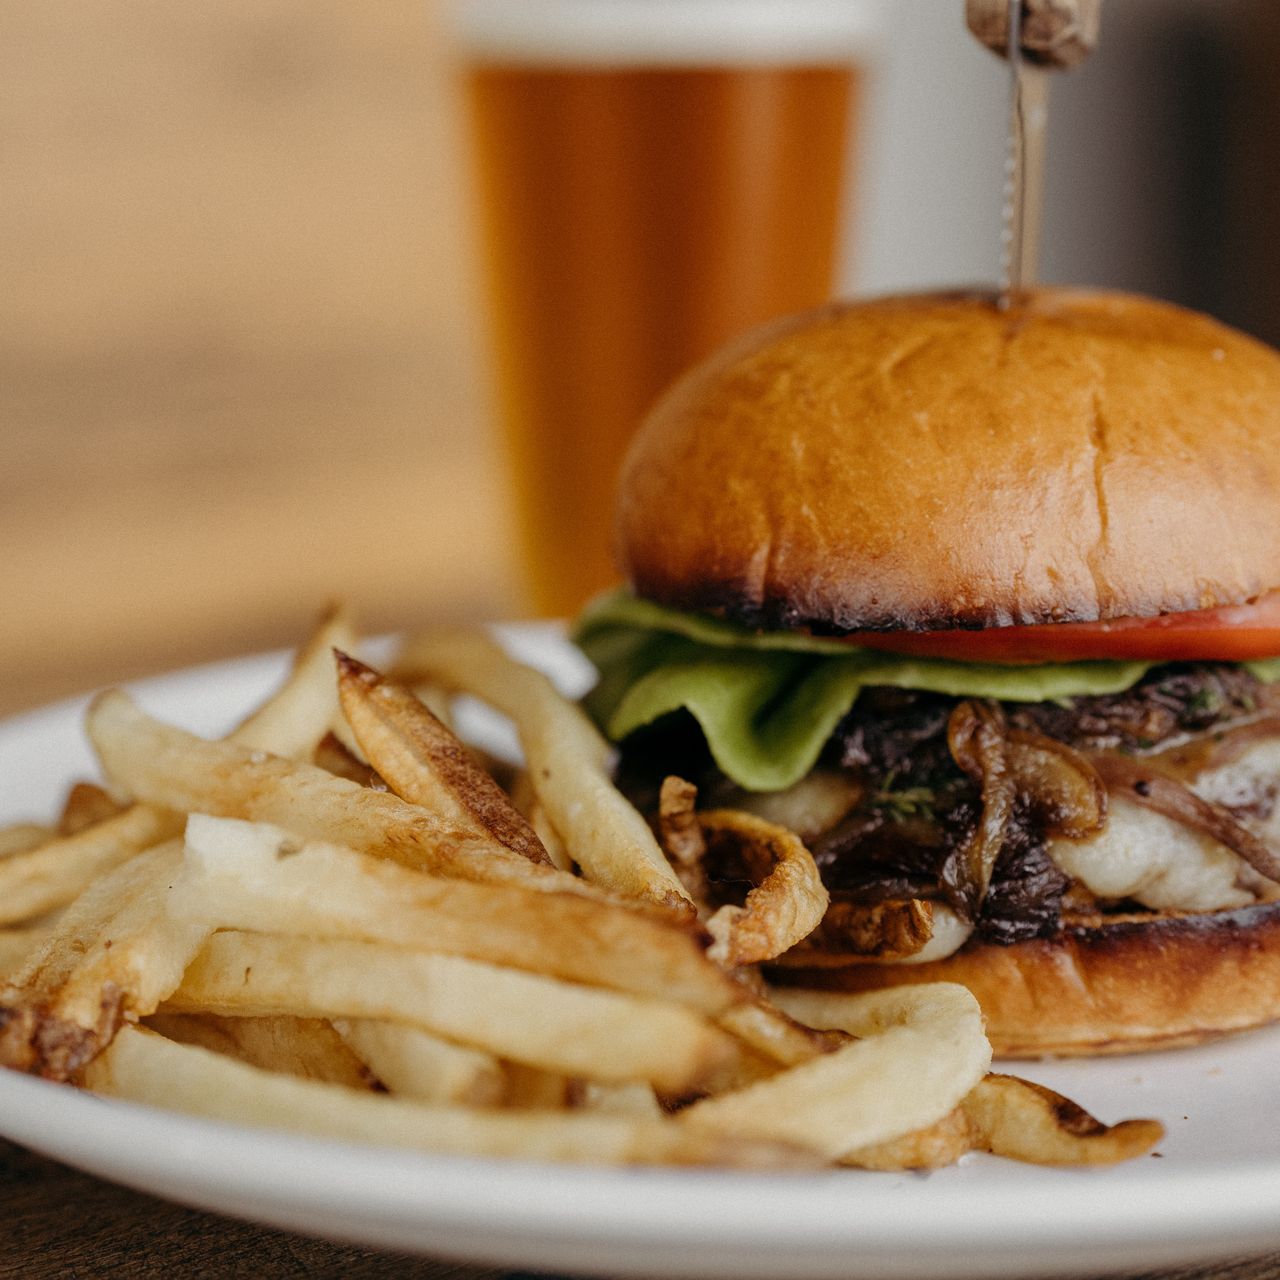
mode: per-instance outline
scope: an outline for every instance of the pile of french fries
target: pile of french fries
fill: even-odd
[[[433,634],[409,640],[389,677],[357,661],[358,638],[342,610],[325,616],[299,652],[284,686],[224,739],[210,742],[151,718],[120,690],[98,696],[86,721],[106,782],[73,787],[56,829],[26,823],[0,830],[0,1063],[111,1095],[226,1121],[440,1153],[597,1163],[669,1163],[794,1170],[835,1163],[881,1169],[941,1166],[974,1149],[1045,1163],[1108,1163],[1150,1150],[1162,1133],[1151,1120],[1106,1127],[1048,1090],[989,1071],[990,1049],[975,1000],[961,987],[938,984],[858,996],[769,989],[757,968],[812,931],[827,903],[810,855],[795,837],[747,814],[698,812],[690,788],[670,782],[656,833],[612,784],[609,747],[577,707],[481,633]],[[453,735],[446,710],[454,694],[475,696],[515,723],[525,757],[519,770],[482,760]],[[699,887],[700,854],[722,841],[737,841],[754,883],[742,902],[710,910]]]

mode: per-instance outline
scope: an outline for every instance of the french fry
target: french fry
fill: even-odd
[[[331,839],[353,848],[436,873],[480,881],[507,882],[580,891],[579,883],[548,865],[534,864],[489,841],[453,830],[428,811],[389,794],[365,788],[311,765],[224,742],[211,742],[151,719],[118,689],[99,695],[90,708],[86,727],[108,777],[138,798],[153,804],[194,812],[275,823],[304,838]]]
[[[52,926],[35,926],[5,929],[0,930],[0,980],[19,970],[34,951],[51,934]]]
[[[433,955],[361,942],[325,942],[226,931],[213,935],[191,964],[167,1004],[167,1011],[378,1018],[410,1023],[438,1035],[543,1069],[613,1081],[641,1079],[672,1091],[690,1090],[733,1055],[730,1039],[684,1007],[580,986],[450,956]]]
[[[453,712],[453,699],[447,690],[438,684],[420,679],[413,684],[413,693],[440,722],[452,731],[456,731]]]
[[[5,859],[14,855],[28,852],[53,839],[58,834],[55,830],[42,824],[27,822],[22,822],[9,825],[0,829],[0,859]]]
[[[846,1153],[839,1162],[848,1166],[880,1171],[933,1170],[953,1164],[977,1147],[974,1128],[962,1102],[939,1121],[927,1127]]]
[[[51,839],[26,852],[0,860],[0,925],[30,920],[69,903],[99,876],[106,874],[143,851],[180,834],[183,820],[179,814],[148,806],[132,806],[73,835]]]
[[[309,758],[317,743],[340,719],[337,692],[333,675],[333,649],[354,650],[357,640],[349,617],[342,606],[332,606],[322,617],[299,651],[284,683],[266,702],[243,721],[229,736],[229,740],[246,747],[296,759]]]
[[[64,837],[74,835],[120,812],[123,806],[103,788],[96,784],[82,781],[74,784],[69,790],[57,824],[57,834]]]
[[[980,1008],[966,989],[954,984],[931,984],[852,996],[790,991],[779,992],[783,1009],[810,1026],[835,1028],[862,1038],[747,1087],[694,1103],[679,1115],[683,1123],[720,1132],[796,1143],[836,1160],[849,1152],[931,1125],[946,1116],[985,1074],[990,1062],[990,1047],[983,1033]]]
[[[197,1047],[177,1044],[144,1030],[124,1028],[107,1051],[83,1072],[84,1084],[96,1092],[228,1122],[366,1143],[415,1148],[445,1154],[598,1164],[662,1163],[723,1165],[742,1168],[802,1169],[813,1165],[810,1155],[782,1145],[725,1139],[716,1134],[696,1132],[676,1122],[595,1113],[490,1111],[458,1107],[431,1106],[266,1072]]]
[[[69,794],[61,817],[59,838],[43,840],[13,852],[23,855],[0,862],[0,925],[29,920],[70,902],[97,878],[141,852],[174,837],[182,831],[182,817],[162,806],[136,804],[123,808],[106,791],[93,784],[78,784]],[[334,644],[355,645],[349,622],[340,609],[327,614],[302,650],[285,684],[231,735],[245,747],[285,754],[308,754],[339,712],[330,651]],[[6,852],[0,838],[0,858]]]
[[[573,863],[562,840],[555,830],[545,809],[533,788],[526,769],[518,769],[512,778],[510,795],[512,803],[525,818],[536,833],[553,865],[563,871],[573,872]]]
[[[453,691],[471,693],[514,720],[535,789],[568,853],[589,880],[631,898],[647,901],[681,914],[692,915],[695,908],[641,816],[615,788],[607,774],[611,748],[578,706],[561,696],[545,676],[510,659],[494,642],[477,633],[433,633],[410,640],[398,660],[399,677],[410,684],[421,678],[436,681]]]
[[[109,1043],[124,1018],[149,1015],[175,988],[209,931],[207,926],[171,916],[167,910],[167,898],[181,865],[181,847],[175,842],[142,853],[98,881],[65,912],[54,929],[0,989],[0,1064],[55,1079],[66,1079]]]
[[[370,766],[349,750],[335,734],[328,732],[320,741],[313,752],[311,762],[330,773],[357,783],[362,786],[386,790],[386,783]]]
[[[1111,1164],[1145,1154],[1164,1138],[1164,1129],[1157,1121],[1146,1119],[1127,1120],[1113,1126],[1106,1126],[1073,1102],[1047,1088],[1018,1077],[993,1073],[985,1077],[964,1100],[963,1109],[973,1131],[973,1147],[1005,1157],[1040,1164],[1072,1165],[1083,1164]]]
[[[528,820],[543,846],[552,865],[563,871],[573,872],[573,862],[562,840],[552,824],[541,801],[535,799]]]
[[[105,771],[130,808],[89,783],[69,795],[58,834],[39,827],[0,830],[0,921],[27,920],[26,928],[0,930],[0,1064],[225,1121],[450,1153],[605,1163],[719,1163],[746,1168],[804,1168],[831,1161],[876,1169],[932,1167],[975,1149],[1043,1163],[1105,1163],[1147,1151],[1163,1133],[1152,1120],[1105,1126],[1057,1094],[1012,1077],[986,1076],[991,1056],[976,1001],[960,986],[920,985],[858,995],[767,988],[755,965],[793,947],[831,913],[812,858],[796,836],[744,811],[695,812],[695,789],[670,778],[661,798],[660,831],[682,874],[669,867],[648,827],[608,780],[609,749],[578,709],[484,638],[447,635],[415,640],[401,664],[409,679],[479,696],[515,720],[528,760],[511,798],[411,691],[338,652],[355,638],[336,610],[320,621],[282,687],[225,741],[209,742],[152,720],[117,691],[96,699],[87,722]],[[746,880],[751,891],[714,911],[707,895],[727,880]],[[877,924],[879,947],[900,923]]]
[[[507,1082],[502,1066],[492,1054],[453,1043],[416,1027],[375,1019],[334,1019],[333,1028],[345,1043],[390,1092],[428,1102],[488,1106],[500,1103]]]
[[[664,1114],[651,1086],[637,1082],[610,1084],[588,1081],[580,1085],[576,1102],[577,1108],[607,1114],[658,1119]]]
[[[694,937],[682,927],[613,903],[595,902],[575,894],[543,893],[516,886],[482,885],[433,877],[334,845],[311,841],[301,845],[277,827],[197,815],[188,820],[185,850],[186,873],[176,886],[170,909],[209,926],[337,939],[375,941],[457,955],[638,995],[669,999],[714,1016],[747,998],[745,989],[708,961]]]
[[[535,863],[550,864],[549,856],[535,832],[489,775],[482,770],[459,739],[427,709],[409,689],[384,677],[340,651],[337,656],[340,705],[366,758],[395,794],[410,802],[428,807],[450,826],[479,838],[490,837],[508,850]]]
[[[719,1016],[718,1023],[767,1061],[784,1066],[795,1066],[840,1046],[848,1040],[848,1034],[839,1030],[821,1030],[802,1024],[762,998],[742,1003]]]
[[[518,1062],[504,1063],[505,1087],[502,1101],[505,1106],[516,1109],[561,1109],[570,1106],[578,1090],[578,1082],[562,1073],[552,1071]]]
[[[951,1164],[969,1151],[983,1151],[1034,1164],[1066,1166],[1112,1164],[1146,1154],[1164,1137],[1163,1127],[1154,1120],[1129,1120],[1109,1127],[1060,1094],[1019,1077],[992,1073],[985,1076],[951,1113],[935,1124],[889,1141],[846,1154],[841,1163],[878,1170],[931,1169]]]
[[[319,1080],[353,1089],[371,1089],[375,1077],[326,1020],[283,1016],[233,1018],[207,1014],[198,1015],[156,1013],[145,1020],[146,1027],[178,1043],[195,1045],[229,1056],[247,1064],[309,1080]]]

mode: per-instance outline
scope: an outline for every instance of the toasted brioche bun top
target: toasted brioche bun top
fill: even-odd
[[[940,629],[1150,616],[1246,602],[1280,585],[1280,354],[1204,316],[1139,296],[1045,289],[1020,297],[1005,311],[983,296],[913,296],[831,307],[757,329],[686,375],[661,399],[639,433],[621,472],[616,547],[621,567],[639,594],[675,607],[719,613],[750,625],[836,632],[860,629]]]

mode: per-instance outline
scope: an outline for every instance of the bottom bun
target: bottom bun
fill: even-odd
[[[1072,921],[1057,938],[1000,946],[970,943],[948,958],[916,965],[853,964],[836,968],[787,968],[774,971],[773,980],[788,985],[850,992],[935,981],[959,982],[970,989],[981,1004],[994,1052],[1002,1057],[1117,1054],[1195,1044],[1226,1034],[1254,1028],[1280,1018],[1280,900],[1241,909],[1202,914],[1114,916]]]

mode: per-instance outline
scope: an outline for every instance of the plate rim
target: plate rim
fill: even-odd
[[[1141,1265],[1175,1256],[1184,1261],[1280,1246],[1280,1157],[1151,1168],[1148,1161],[1106,1169],[1034,1171],[1024,1178],[964,1179],[970,1169],[1009,1165],[985,1156],[966,1157],[961,1168],[925,1175],[846,1170],[801,1174],[551,1165],[435,1155],[245,1127],[83,1093],[71,1087],[0,1071],[0,1135],[110,1180],[215,1210],[248,1193],[273,1200],[257,1213],[221,1209],[278,1225],[294,1225],[302,1214],[333,1209],[364,1223],[341,1236],[404,1248],[406,1229],[423,1252],[437,1251],[449,1233],[478,1233],[490,1244],[458,1255],[491,1262],[500,1234],[508,1241],[502,1262],[530,1262],[514,1248],[536,1236],[557,1266],[580,1266],[555,1248],[637,1249],[642,1272],[656,1214],[675,1244],[692,1252],[685,1275],[722,1275],[731,1250],[760,1250],[774,1273],[790,1259],[807,1275],[836,1260],[847,1266],[850,1250],[886,1275],[960,1275],[991,1266],[1060,1275],[1079,1259],[1091,1267]],[[126,684],[146,704],[163,708],[193,687],[218,686],[227,694],[229,721],[255,687],[285,671],[288,650],[205,663]],[[35,732],[62,737],[77,734],[86,694],[0,720],[0,743]],[[507,624],[496,633],[528,654],[564,648],[555,626]],[[218,1162],[193,1181],[183,1153],[199,1148]],[[901,1268],[905,1221],[919,1266]],[[989,1201],[1001,1196],[1001,1231],[993,1238]],[[160,1158],[144,1160],[148,1141]],[[1081,1231],[1092,1241],[1082,1254]]]

